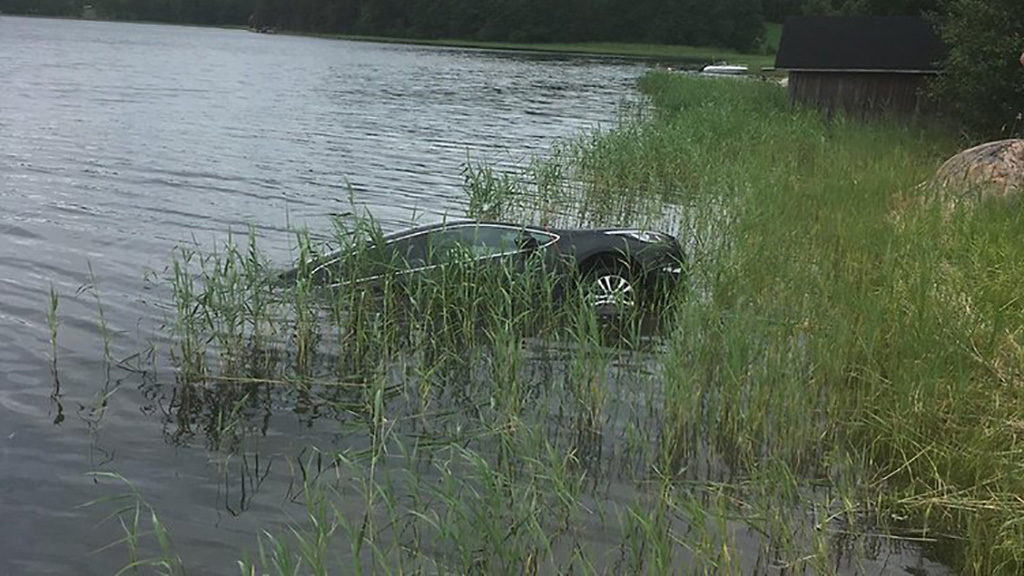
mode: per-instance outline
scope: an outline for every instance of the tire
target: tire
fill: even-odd
[[[637,305],[640,296],[638,286],[629,272],[629,268],[622,264],[598,264],[585,275],[583,280],[584,295],[586,302],[600,314],[612,315],[626,312],[634,309]]]

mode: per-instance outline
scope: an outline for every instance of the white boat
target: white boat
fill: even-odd
[[[748,67],[744,65],[730,65],[723,62],[704,66],[701,70],[701,74],[716,75],[726,75],[730,76],[741,75],[746,75],[748,72]]]

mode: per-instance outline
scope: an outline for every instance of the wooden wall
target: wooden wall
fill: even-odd
[[[873,116],[881,114],[892,114],[900,116],[912,116],[922,111],[923,99],[920,94],[931,74],[869,72],[824,72],[790,71],[789,76],[789,95],[791,102],[817,107],[831,113],[841,110],[855,116]]]

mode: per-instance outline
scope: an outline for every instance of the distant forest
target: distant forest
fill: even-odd
[[[935,8],[939,0],[0,0],[0,13],[81,16],[87,8],[99,18],[216,25],[253,25],[301,32],[332,33],[420,38],[452,38],[504,42],[568,42],[601,41],[720,46],[748,52],[761,45],[765,20],[780,21],[789,15],[834,13],[859,14],[914,14]]]

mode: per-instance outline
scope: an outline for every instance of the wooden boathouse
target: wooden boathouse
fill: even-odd
[[[918,17],[821,17],[791,17],[785,21],[776,60],[776,68],[789,71],[788,89],[791,102],[816,107],[831,113],[840,110],[861,117],[882,114],[909,116],[920,112],[924,101],[922,91],[928,80],[939,72],[939,66],[947,50],[930,22]]]

